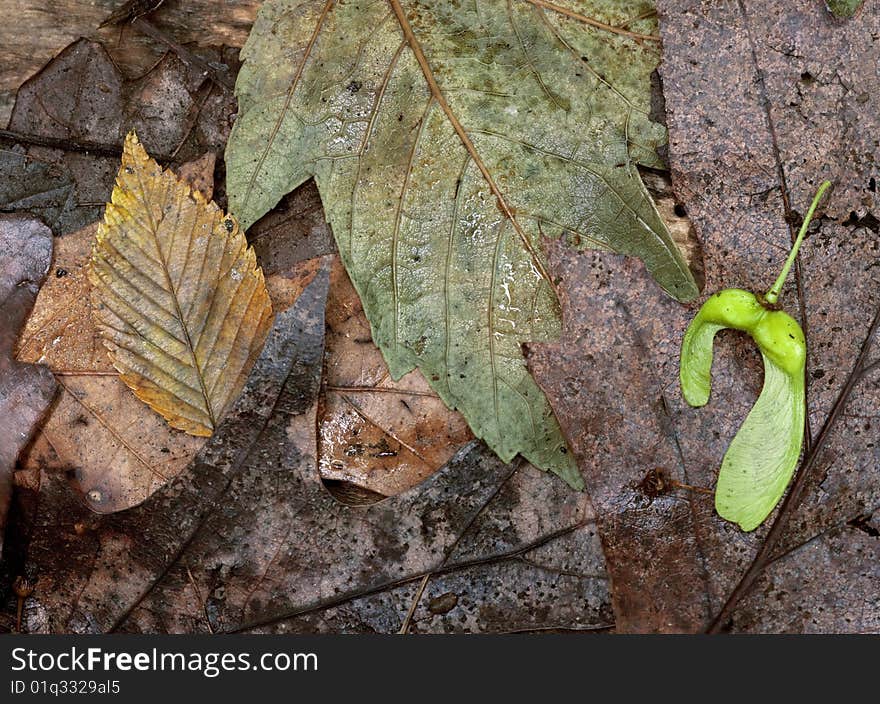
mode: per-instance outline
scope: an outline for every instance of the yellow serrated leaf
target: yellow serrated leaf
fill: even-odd
[[[239,394],[264,343],[272,322],[271,305],[261,270],[236,220],[151,159],[133,132],[127,136],[116,185],[97,234],[88,273],[92,286],[93,314],[116,370],[135,395],[164,417],[170,425],[193,435],[210,436],[223,412]]]

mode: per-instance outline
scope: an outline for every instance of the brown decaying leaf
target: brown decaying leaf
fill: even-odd
[[[625,466],[609,475],[582,461],[596,508],[612,582],[616,624],[621,630],[651,630],[667,625],[689,631],[706,627],[751,560],[768,529],[745,535],[713,513],[712,491],[723,454],[762,385],[760,361],[749,339],[724,333],[716,344],[712,399],[705,409],[690,409],[681,397],[677,378],[680,338],[693,313],[654,294],[631,264],[596,255],[565,260],[560,290],[569,345],[535,351],[532,367],[580,455],[624,452]],[[854,127],[872,133],[854,111],[862,99],[820,83],[815,76],[836,75],[846,84],[860,85],[862,72],[876,63],[844,48],[872,46],[866,35],[880,27],[880,11],[865,17],[865,24],[845,29],[827,20],[820,3],[724,4],[660,0],[665,85],[673,181],[701,236],[708,293],[730,286],[766,291],[784,258],[799,220],[823,174],[839,174],[839,136]],[[803,506],[797,510],[771,566],[726,626],[745,631],[876,631],[880,622],[880,605],[876,600],[877,555],[859,521],[871,521],[880,505],[877,444],[871,436],[879,403],[877,374],[862,380],[816,470]],[[832,200],[801,252],[798,280],[789,284],[782,303],[803,322],[811,348],[808,372],[812,427],[821,424],[853,363],[879,301],[876,231],[850,215]],[[849,192],[857,181],[870,190],[879,156],[876,145],[846,157],[864,165],[841,181]],[[579,393],[601,392],[608,407],[637,422],[628,436],[613,419],[593,417]],[[808,152],[813,170],[803,169],[803,143],[817,145]],[[615,340],[618,357],[604,353],[600,340]],[[596,311],[605,322],[595,329]]]
[[[101,218],[103,206],[115,180],[124,134],[134,128],[148,151],[177,163],[194,159],[207,151],[219,151],[224,145],[236,108],[234,99],[218,90],[200,74],[182,64],[174,55],[167,55],[128,77],[114,64],[104,46],[82,39],[65,48],[36,75],[24,82],[18,92],[8,129],[20,133],[59,140],[68,146],[66,150],[37,146],[20,145],[34,165],[41,166],[48,175],[34,168],[12,194],[16,199],[2,205],[36,213],[59,235],[75,232]],[[219,62],[227,58],[232,52],[211,51],[207,56]],[[105,145],[100,153],[76,145],[84,143]]]
[[[651,362],[651,348],[658,342],[645,336],[639,322],[654,316],[660,320],[674,319],[681,306],[662,295],[639,263],[606,253],[565,254],[556,244],[549,245],[551,273],[560,284],[558,294],[563,310],[564,332],[558,343],[529,346],[529,368],[549,399],[575,453],[595,509],[611,581],[616,632],[696,632],[706,625],[710,612],[705,567],[694,524],[683,459],[670,432],[670,424]]]
[[[44,0],[15,0],[15,22],[6,22],[0,25],[0,124],[5,124],[17,87],[66,46],[81,37],[104,42],[112,55],[113,61],[129,75],[139,75],[149,70],[164,53],[165,47],[129,27],[109,27],[98,30],[98,26],[107,16],[113,3],[90,0],[55,0],[50,7]],[[210,60],[218,60],[204,47],[213,46],[241,47],[247,37],[261,0],[225,0],[219,8],[217,0],[187,0],[187,2],[167,2],[153,19],[173,39],[182,44],[197,41],[201,46],[197,53]],[[234,53],[221,61],[234,63]]]
[[[57,399],[50,407],[35,438],[19,458],[22,471],[15,476],[18,484],[29,482],[39,489],[41,470],[66,476],[91,509],[102,514],[134,507],[182,471],[205,443],[205,439],[176,431],[134,397],[113,368],[92,319],[88,283],[85,273],[97,225],[57,239],[52,272],[42,287],[19,340],[16,355],[20,361],[33,362],[39,360],[55,372],[61,387]],[[265,280],[274,311],[288,310],[318,271],[321,259],[313,259],[282,269],[275,267]],[[185,163],[177,173],[208,196],[212,189],[213,153],[192,162]]]
[[[18,454],[31,437],[37,423],[43,415],[55,392],[55,382],[46,367],[16,362],[12,353],[14,343],[34,302],[38,288],[50,266],[52,254],[52,232],[36,219],[20,216],[0,215],[0,557],[2,553],[7,513],[11,499],[13,470]]]
[[[19,341],[18,358],[22,361],[42,361],[59,372],[61,387],[56,402],[51,406],[36,438],[25,450],[15,482],[39,487],[41,469],[70,477],[72,485],[91,509],[103,513],[125,509],[137,504],[179,473],[205,441],[171,429],[162,419],[145,408],[119,380],[103,347],[97,342],[88,299],[89,288],[83,269],[90,253],[95,225],[57,238],[53,272],[41,289],[33,312]],[[133,120],[156,147],[171,153],[192,126],[193,137],[179,152],[190,155],[198,144],[214,145],[229,125],[209,91],[201,98],[174,57],[166,57],[144,77],[128,85],[102,52],[84,40],[67,49],[21,91],[15,126],[31,133],[99,140],[114,139],[124,121]],[[281,207],[251,229],[259,259],[263,265],[274,310],[286,310],[310,278],[300,278],[295,263],[331,250],[332,242],[314,186],[309,184],[285,200],[290,210]],[[54,150],[32,148],[32,153],[72,167],[82,176],[81,193],[103,190],[110,164],[115,171],[119,161],[98,155],[62,154]],[[98,116],[92,124],[78,120],[66,127],[50,120],[43,109],[41,95],[58,96],[64,93],[80,95],[80,109]],[[178,174],[209,199],[213,190],[214,152],[208,152],[176,169]],[[70,213],[87,210],[73,200]],[[292,232],[308,246],[288,241]],[[115,80],[91,80],[108,72]],[[112,90],[129,97],[117,101]],[[60,220],[69,227],[73,221],[65,215]],[[194,110],[204,97],[203,111]],[[41,211],[45,218],[56,213]]]
[[[57,239],[52,272],[40,290],[17,346],[16,355],[20,361],[45,363],[55,374],[60,386],[60,394],[41,425],[38,436],[20,460],[25,470],[38,477],[40,469],[64,471],[92,510],[105,513],[124,509],[139,503],[182,470],[204,443],[204,439],[173,430],[157,415],[148,411],[120,380],[99,337],[92,315],[86,269],[97,229],[97,224]],[[214,153],[209,153],[180,167],[179,176],[209,198],[213,189]]]
[[[373,344],[368,323],[359,298],[339,260],[335,257],[327,309],[327,350],[322,391],[323,396],[318,415],[318,461],[322,476],[327,479],[350,482],[380,494],[393,495],[408,489],[429,476],[447,462],[472,435],[461,414],[448,409],[417,369],[394,382],[380,352]]]
[[[128,135],[113,195],[98,231],[88,274],[96,322],[114,365],[135,395],[163,416],[170,425],[193,435],[210,436],[225,411],[239,393],[271,327],[272,311],[262,272],[236,221],[149,157],[133,132]]]
[[[331,273],[331,285],[327,307],[327,351],[318,416],[318,463],[322,477],[328,480],[340,501],[365,500],[398,493],[418,483],[448,460],[471,437],[460,417],[438,401],[418,371],[410,374],[399,384],[388,378],[386,363],[371,341],[369,326],[360,303],[343,269],[336,262]],[[310,181],[292,193],[248,231],[248,237],[263,268],[274,309],[298,294],[303,284],[298,280],[314,269],[319,256],[337,252],[314,184]],[[398,441],[403,441],[425,459],[420,459]],[[416,393],[398,393],[396,390],[411,388]]]

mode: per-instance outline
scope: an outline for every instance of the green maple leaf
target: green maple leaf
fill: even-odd
[[[518,453],[578,488],[583,483],[548,402],[527,371],[521,343],[554,339],[560,329],[560,313],[541,249],[541,238],[563,236],[577,247],[609,249],[641,258],[662,287],[681,300],[697,296],[696,284],[643,186],[634,164],[660,165],[655,148],[665,141],[665,130],[648,119],[649,77],[659,58],[653,19],[637,19],[624,30],[612,25],[646,14],[650,4],[608,0],[569,2],[565,7],[538,0],[422,0],[269,0],[262,8],[242,54],[245,62],[237,83],[240,112],[226,151],[230,208],[247,228],[293,189],[314,176],[346,267],[361,297],[376,341],[396,379],[417,366],[447,404],[461,411],[474,431],[507,462]]]

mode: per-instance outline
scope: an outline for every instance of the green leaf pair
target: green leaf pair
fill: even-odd
[[[699,407],[707,404],[710,394],[714,336],[718,331],[727,328],[748,332],[759,347],[764,361],[765,373],[764,386],[755,404],[729,446],[722,462],[715,493],[715,507],[721,517],[736,523],[745,531],[754,530],[768,517],[782,496],[795,470],[803,441],[805,418],[805,377],[806,341],[801,325],[777,306],[779,294],[794,261],[818,202],[830,184],[826,180],[818,190],[783,269],[770,291],[762,296],[737,288],[720,290],[706,301],[686,331],[681,350],[680,379],[683,396],[691,406]]]

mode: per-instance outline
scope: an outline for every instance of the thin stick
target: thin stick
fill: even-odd
[[[420,601],[424,591],[431,577],[431,573],[424,574],[424,576],[413,600],[403,623],[397,634],[406,634],[408,631],[415,611]]]
[[[107,144],[58,138],[22,133],[10,130],[0,130],[0,139],[36,146],[58,149],[68,152],[77,152],[90,153],[105,156],[120,156],[122,152],[122,145]]]
[[[226,91],[231,93],[234,89],[234,84],[227,74],[210,63],[191,52],[181,45],[175,42],[144,18],[140,17],[131,24],[136,28],[153,39],[168,46],[178,57],[183,63],[197,68],[202,71],[204,75]]]

